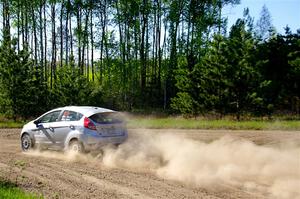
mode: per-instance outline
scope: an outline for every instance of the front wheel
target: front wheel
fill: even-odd
[[[32,140],[28,134],[24,134],[21,139],[21,147],[24,152],[26,152],[33,148],[33,144]]]

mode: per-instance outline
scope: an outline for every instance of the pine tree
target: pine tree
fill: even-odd
[[[42,102],[42,98],[43,94],[42,86],[38,80],[35,75],[36,70],[34,67],[33,63],[29,58],[29,53],[25,50],[21,50],[18,54],[16,48],[17,44],[16,39],[9,41],[4,41],[0,48],[0,88],[1,92],[0,101],[1,111],[13,117],[16,120],[18,116],[23,117],[27,117],[40,111],[41,106],[37,106],[39,102]]]
[[[272,24],[272,18],[270,13],[265,4],[262,8],[260,15],[260,17],[256,24],[256,34],[260,40],[265,40],[269,38],[273,35],[275,31],[276,31],[274,26]]]

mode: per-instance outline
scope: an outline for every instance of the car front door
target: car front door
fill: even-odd
[[[61,112],[61,110],[55,110],[57,111],[50,112],[38,119],[37,130],[36,128],[37,133],[35,135],[36,140],[41,144],[51,145],[55,145],[57,144],[54,137],[54,130],[52,126],[52,124],[57,122]]]

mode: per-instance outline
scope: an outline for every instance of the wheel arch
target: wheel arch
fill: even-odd
[[[75,141],[80,142],[78,138],[77,137],[73,137],[70,139],[69,140],[67,144],[69,147],[71,143]]]
[[[71,142],[72,141],[76,140],[80,142],[81,142],[80,136],[81,138],[81,133],[78,131],[71,131],[67,136],[64,141],[64,146],[67,147],[68,147]]]
[[[80,153],[82,153],[86,152],[85,147],[83,143],[80,139],[76,137],[72,137],[69,141],[65,147],[65,150],[69,150],[70,148],[71,146],[72,148],[72,143],[74,143],[74,142],[78,144],[76,145],[80,145]]]
[[[35,145],[35,140],[30,133],[26,132],[22,132],[20,136],[20,142],[22,151],[27,152],[29,150],[34,149],[36,144]],[[29,141],[26,141],[27,140]]]
[[[36,142],[35,143],[35,139],[33,135],[33,134],[26,131],[25,131],[21,133],[20,138],[21,140],[24,135],[28,135],[31,139],[33,146],[34,146]]]

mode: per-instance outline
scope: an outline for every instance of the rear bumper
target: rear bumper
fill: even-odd
[[[80,139],[84,147],[84,149],[88,151],[97,150],[106,145],[111,145],[109,144],[116,145],[125,142],[128,137],[128,135],[127,131],[124,131],[123,134],[116,136],[102,136],[100,135],[96,132],[90,132],[82,134]]]

